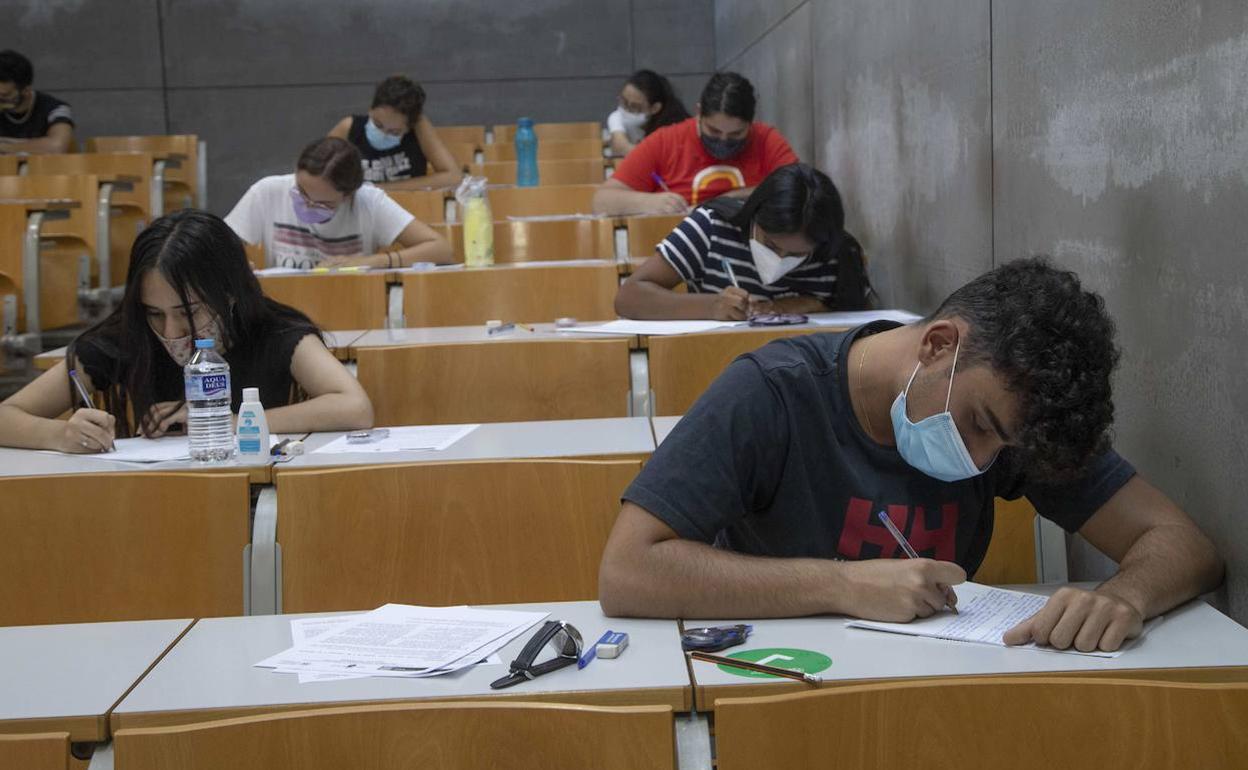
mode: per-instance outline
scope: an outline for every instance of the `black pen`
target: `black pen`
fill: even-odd
[[[877,515],[880,520],[910,559],[920,558],[918,554],[901,532],[892,522],[885,511],[881,510]],[[946,607],[955,615],[959,614],[954,604],[956,598],[951,587],[945,587]]]

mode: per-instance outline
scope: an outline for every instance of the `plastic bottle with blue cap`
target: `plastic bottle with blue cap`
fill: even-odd
[[[195,352],[184,368],[185,395],[187,406],[187,429],[191,459],[198,462],[226,462],[234,456],[235,446],[231,416],[232,396],[229,365],[216,350],[214,339],[195,339]]]

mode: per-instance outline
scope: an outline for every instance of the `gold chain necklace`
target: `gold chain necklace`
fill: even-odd
[[[862,393],[863,383],[863,368],[867,355],[869,345],[875,335],[870,335],[863,340],[863,348],[859,363],[857,374],[858,375],[857,390],[862,403],[863,414],[867,424],[867,431],[874,441],[874,432],[865,398]]]

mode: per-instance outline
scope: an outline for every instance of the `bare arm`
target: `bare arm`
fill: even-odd
[[[77,409],[68,421],[58,417],[78,406],[70,396],[67,364],[62,361],[0,404],[0,445],[19,448],[48,449],[76,453],[93,453],[111,449],[115,435],[115,420],[111,414],[97,409]],[[93,391],[93,386],[85,371],[78,371],[77,376],[89,393]]]
[[[637,319],[700,319],[745,320],[748,309],[748,295],[742,290],[731,288],[721,294],[705,293],[679,293],[672,290],[683,281],[681,277],[659,254],[650,258],[621,285],[614,304],[615,310],[622,317]]]
[[[421,148],[434,172],[421,177],[416,177],[406,182],[436,188],[452,187],[460,183],[463,175],[454,158],[441,139],[429,119],[422,115],[418,120],[414,129]]]
[[[19,139],[0,142],[0,154],[10,153],[53,154],[70,152],[74,145],[74,130],[70,124],[63,122],[58,122],[49,127],[47,136],[31,139]]]
[[[1222,580],[1224,565],[1212,543],[1173,501],[1137,474],[1088,520],[1080,532],[1092,545],[1120,564],[1116,575],[1091,592],[1068,588],[1060,589],[1036,615],[1007,632],[1005,640],[1011,644],[1033,641],[1061,648],[1074,646],[1083,651],[1118,649],[1124,639],[1139,635],[1143,621],[1215,587]]]
[[[291,376],[309,396],[309,400],[265,411],[271,433],[281,433],[360,429],[373,426],[373,411],[371,402],[360,384],[333,355],[315,335],[307,335],[297,344],[291,362]]]
[[[622,157],[627,155],[635,146],[628,138],[626,133],[622,131],[615,131],[610,133],[610,147],[613,155],[617,157]]]
[[[625,501],[607,544],[600,569],[599,598],[604,612],[610,616],[706,618],[745,618],[790,617],[832,613],[905,621],[932,614],[944,606],[945,596],[941,585],[963,582],[965,574],[958,565],[924,559],[848,562],[803,558],[784,559],[743,555],[681,538],[668,526],[641,507]]]
[[[773,300],[756,297],[751,297],[749,311],[751,315],[762,313],[792,313],[805,314],[826,312],[830,309],[818,298],[807,295],[801,295]]]
[[[451,244],[444,236],[418,219],[413,218],[395,240],[402,246],[396,251],[350,257],[333,257],[323,260],[321,264],[327,266],[364,266],[378,268],[405,267],[417,262],[431,262],[439,264],[450,264],[456,261]]]
[[[340,120],[330,131],[326,136],[347,140],[352,122],[352,118],[349,116]]]
[[[595,213],[613,215],[644,214],[685,214],[688,210],[688,206],[683,197],[675,193],[667,192],[640,192],[615,179],[607,179],[599,186],[594,195],[593,206]]]

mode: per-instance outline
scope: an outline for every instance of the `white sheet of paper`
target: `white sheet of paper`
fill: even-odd
[[[858,311],[823,313],[810,316],[810,322],[822,326],[854,327],[879,320],[891,320],[906,324],[919,320],[922,317],[908,311],[896,309],[884,309],[882,310]]]
[[[276,266],[255,270],[253,274],[260,276],[302,275],[309,272],[309,270],[297,268]]]
[[[389,436],[369,443],[349,443],[345,434],[316,449],[314,453],[336,454],[357,453],[386,453],[410,451],[442,451],[453,445],[479,427],[479,424],[466,425],[402,426],[389,428]]]
[[[350,621],[357,619],[360,615],[316,618],[299,618],[290,620],[293,646],[300,646],[329,632],[338,630]],[[369,678],[369,674],[346,674],[318,673],[303,671],[290,671],[276,670],[277,673],[296,673],[300,684],[317,682]],[[502,658],[496,653],[483,660],[479,661],[477,665],[502,665]]]
[[[324,673],[411,677],[431,675],[473,664],[501,648],[505,643],[545,617],[547,613],[475,609],[462,607],[423,607],[387,604],[308,641],[257,663],[257,667]]]
[[[141,437],[115,440],[115,450],[111,452],[91,454],[77,454],[71,455],[77,458],[105,460],[119,462],[146,463],[155,463],[190,459],[189,438],[183,434],[152,439]],[[270,435],[270,448],[281,440],[278,435]]]
[[[677,321],[642,321],[622,319],[601,324],[560,329],[561,332],[657,336],[674,335],[702,332],[738,325],[732,322],[705,320]]]
[[[956,586],[958,615],[945,611],[906,623],[893,623],[856,619],[845,622],[847,627],[964,642],[1006,646],[1002,638],[1004,633],[1041,609],[1048,600],[1047,596],[1007,590],[969,582]],[[1019,649],[1029,649],[1099,657],[1119,657],[1136,639],[1114,652],[1095,651],[1086,653],[1073,649],[1062,650],[1030,644],[1015,646]],[[1163,618],[1159,617],[1146,623],[1141,638]]]
[[[598,259],[568,259],[566,260],[540,260],[512,263],[509,267],[522,268],[555,267],[593,266],[614,265],[614,260]]]
[[[508,216],[506,221],[523,222],[547,222],[562,221],[585,220],[592,220],[605,218],[606,215],[602,215],[585,213],[574,213],[570,214],[548,215],[516,216]]]

